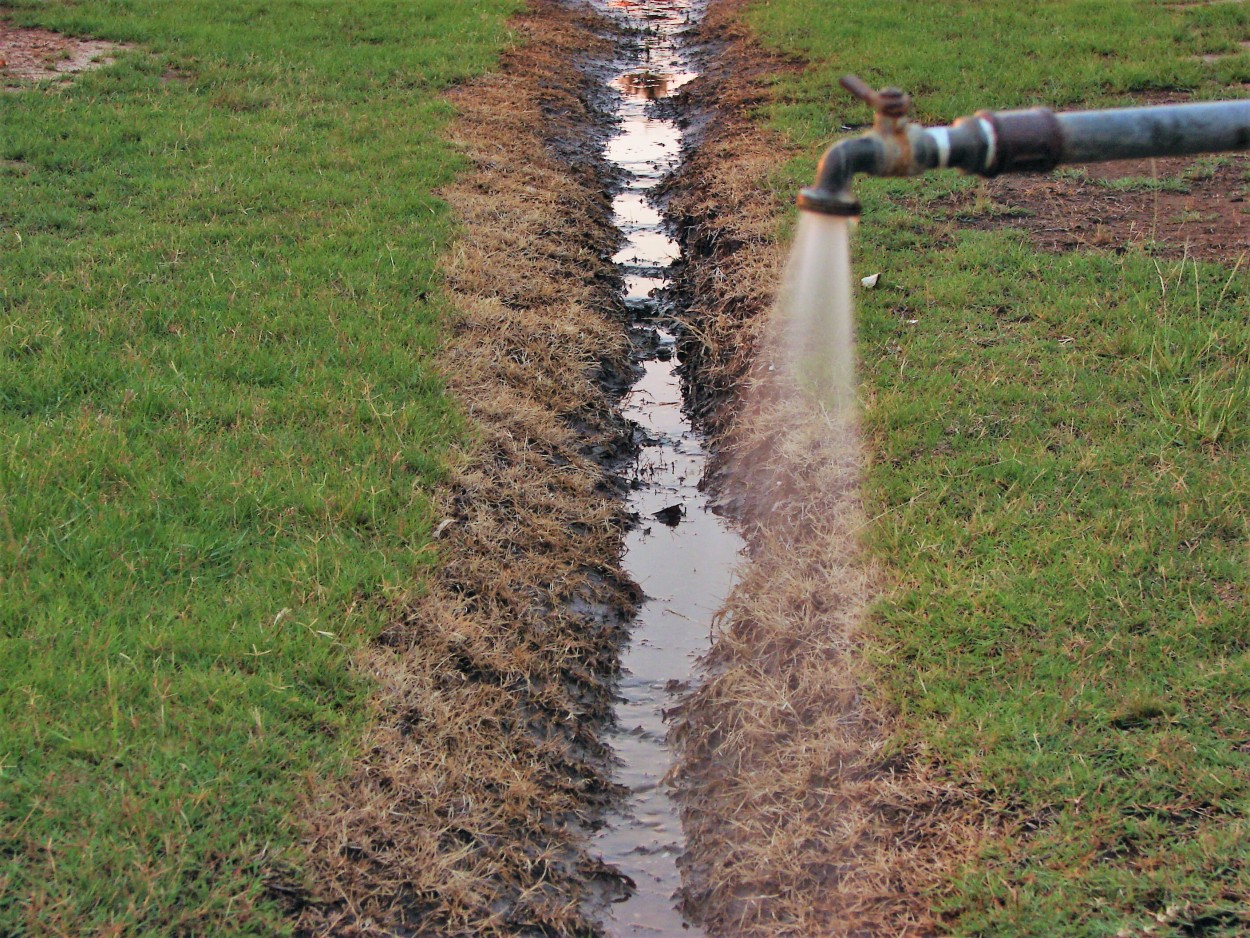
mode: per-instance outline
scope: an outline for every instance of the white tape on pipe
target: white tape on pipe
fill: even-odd
[[[949,129],[945,127],[928,128],[928,133],[935,144],[938,152],[938,158],[937,167],[943,169],[948,168],[951,151],[951,143]]]
[[[987,142],[987,152],[986,159],[983,170],[988,171],[994,166],[996,158],[997,143],[996,136],[993,125],[986,118],[977,118],[983,129]]]

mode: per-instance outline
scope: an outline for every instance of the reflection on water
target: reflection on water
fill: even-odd
[[[676,905],[681,881],[676,861],[685,848],[677,810],[663,780],[671,764],[664,710],[692,678],[696,657],[707,650],[711,619],[726,597],[743,543],[711,509],[699,486],[707,460],[702,441],[685,416],[668,312],[658,295],[680,253],[651,197],[652,190],[680,161],[682,135],[674,120],[664,118],[654,105],[696,77],[682,48],[681,35],[702,8],[699,0],[598,0],[600,9],[617,12],[627,30],[619,73],[611,83],[620,93],[617,109],[620,131],[606,146],[605,157],[626,172],[628,180],[612,204],[624,241],[614,259],[625,279],[624,301],[635,317],[631,331],[637,347],[647,350],[640,379],[621,402],[621,413],[641,428],[643,442],[631,475],[630,509],[641,521],[626,537],[624,567],[647,596],[632,626],[630,647],[623,655],[616,727],[609,737],[619,760],[616,779],[631,796],[596,835],[593,847],[635,885],[628,898],[609,907],[604,914],[606,931],[613,936],[699,936],[702,931],[684,920]]]
[[[659,73],[648,70],[623,75],[613,80],[614,85],[628,95],[642,98],[649,101],[654,101],[670,96],[695,77],[694,73],[687,72],[671,73]]]

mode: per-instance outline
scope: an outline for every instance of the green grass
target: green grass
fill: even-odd
[[[451,113],[439,92],[491,65],[515,0],[274,0],[19,0],[0,4],[9,19],[132,44],[116,64],[62,87],[0,96],[0,715],[0,934],[279,934],[285,927],[263,884],[274,875],[300,878],[295,801],[349,759],[367,715],[368,687],[351,670],[352,654],[420,582],[429,562],[430,497],[446,446],[462,429],[430,365],[442,312],[435,261],[450,232],[446,210],[432,193],[458,166],[438,132]]]
[[[997,0],[936,4],[912,0],[893,4],[839,3],[835,12],[822,0],[781,0],[757,4],[748,19],[766,42],[817,63],[804,73],[783,72],[774,80],[781,99],[770,108],[770,118],[800,142],[813,145],[834,136],[842,122],[871,123],[870,109],[853,101],[836,83],[841,75],[852,71],[876,87],[895,85],[913,94],[918,118],[929,123],[949,121],[982,108],[1010,108],[1043,104],[1058,109],[1129,102],[1128,95],[1177,90],[1192,92],[1196,98],[1214,97],[1227,84],[1250,80],[1250,54],[1238,54],[1212,64],[1199,57],[1250,37],[1250,14],[1235,3],[1176,10],[1148,0],[1057,0],[1012,4]]]
[[[875,690],[900,714],[894,742],[981,794],[987,833],[972,863],[952,868],[931,897],[952,933],[970,935],[1232,935],[1250,929],[1250,705],[1250,281],[1244,264],[1158,262],[1145,252],[1042,254],[1018,234],[979,232],[933,221],[902,207],[971,183],[937,175],[909,182],[864,180],[856,262],[863,272],[882,272],[881,286],[858,297],[865,418],[873,457],[865,488],[872,520],[867,546],[891,571],[892,588],[874,611]],[[767,43],[812,57],[811,70],[779,79],[783,102],[761,115],[814,153],[842,121],[867,121],[866,110],[834,89],[843,71],[914,91],[922,118],[946,120],[979,108],[1044,102],[1063,107],[1112,104],[1131,93],[1177,87],[1215,98],[1221,82],[1247,78],[1245,55],[1208,65],[1195,57],[1250,36],[1250,10],[1233,4],[1177,9],[1141,2],[844,3],[830,16],[813,0],[773,0],[753,6],[749,19]],[[771,184],[788,191],[811,173],[811,158],[780,171]]]

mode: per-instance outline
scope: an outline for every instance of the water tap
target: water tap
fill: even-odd
[[[842,141],[829,148],[821,161],[815,184],[800,193],[798,205],[803,209],[837,215],[859,215],[862,207],[849,188],[851,178],[858,172],[882,176],[907,176],[923,171],[912,155],[916,145],[925,130],[911,121],[911,96],[896,87],[876,91],[856,75],[846,75],[839,80],[843,88],[874,109],[873,129],[860,137]]]
[[[1046,172],[1060,164],[1219,152],[1231,150],[1250,150],[1250,101],[1215,102],[1059,113],[1043,108],[997,112],[981,110],[948,126],[926,128],[911,120],[911,97],[895,87],[876,91],[854,75],[841,78],[842,87],[874,108],[874,129],[860,136],[835,143],[823,154],[812,186],[801,190],[797,202],[800,209],[832,215],[860,215],[862,206],[849,188],[855,173],[909,177],[931,169],[954,168],[988,177],[1005,172]]]

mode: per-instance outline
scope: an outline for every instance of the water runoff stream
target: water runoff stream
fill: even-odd
[[[628,799],[597,834],[592,847],[633,882],[635,889],[603,912],[606,932],[619,938],[701,934],[678,910],[679,871],[676,864],[685,844],[678,815],[663,779],[671,764],[664,711],[692,678],[696,658],[708,648],[712,618],[728,594],[734,568],[745,545],[724,520],[715,515],[699,486],[706,460],[702,439],[685,415],[675,353],[675,319],[663,290],[679,251],[650,195],[681,160],[682,132],[658,104],[696,76],[683,37],[702,12],[702,0],[591,0],[597,8],[622,22],[624,35],[613,81],[619,130],[606,146],[606,156],[626,180],[614,200],[614,212],[624,243],[614,260],[623,275],[633,343],[641,358],[641,375],[621,401],[621,413],[641,429],[642,444],[632,469],[630,509],[641,519],[627,537],[623,566],[646,595],[631,629],[631,642],[624,655],[615,726],[610,739],[619,759],[617,781],[629,790]]]

